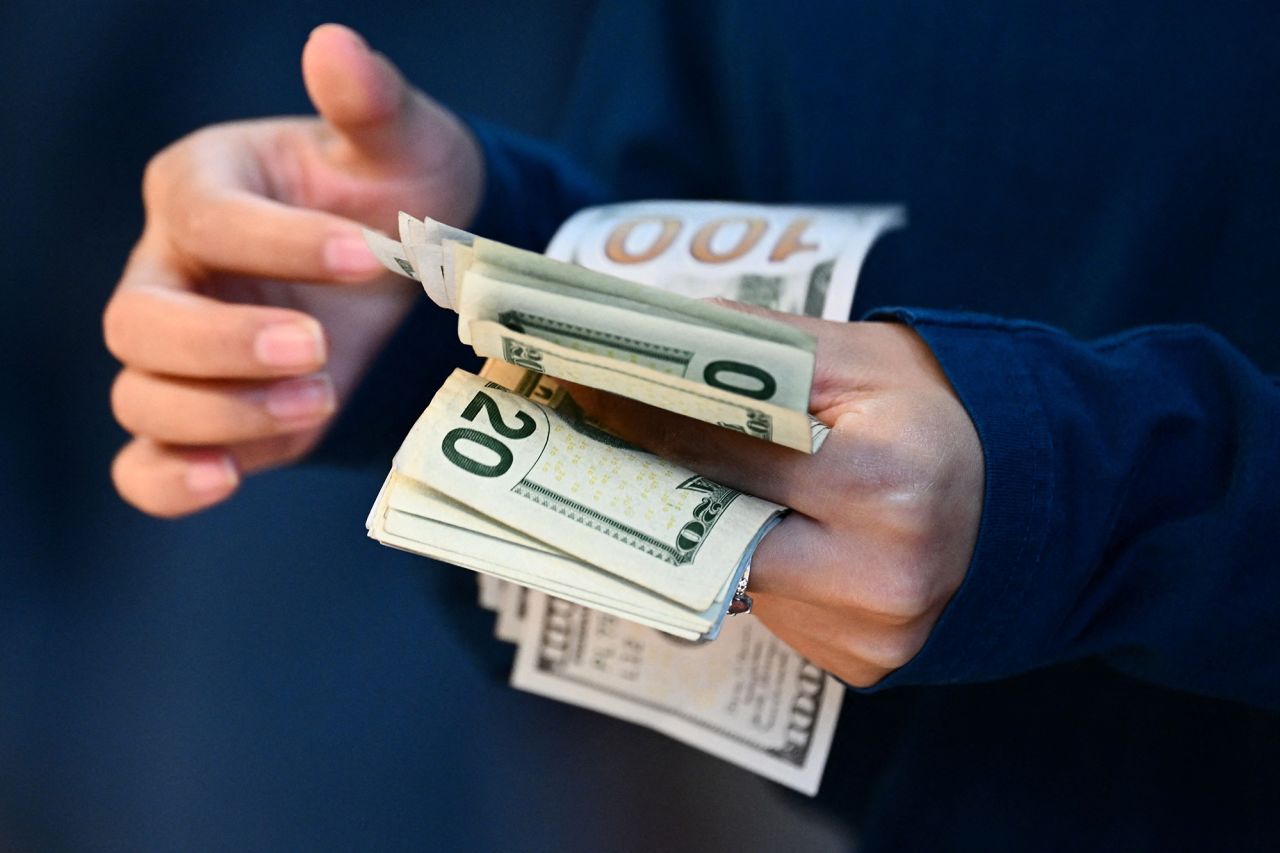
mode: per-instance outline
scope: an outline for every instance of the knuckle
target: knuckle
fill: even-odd
[[[139,414],[137,380],[131,371],[126,369],[119,372],[113,382],[110,392],[110,402],[112,411],[117,421],[126,431],[136,434],[140,432],[142,425],[139,418]]]
[[[920,618],[932,608],[934,599],[934,586],[930,573],[919,561],[908,561],[881,573],[871,593],[870,609],[893,624],[904,624]]]
[[[895,436],[887,434],[877,434],[878,427],[867,428],[860,423],[859,430],[844,448],[843,464],[832,467],[831,476],[838,479],[841,488],[862,494],[873,494],[898,491],[900,482],[900,472],[895,455],[896,451]],[[843,416],[836,422],[836,429],[849,430],[847,424],[852,416]]]
[[[217,212],[204,203],[193,203],[180,206],[170,222],[175,241],[190,253],[215,238],[219,230]]]
[[[125,359],[127,343],[127,307],[123,302],[118,291],[108,302],[103,312],[102,323],[103,339],[106,347],[112,356],[123,363]]]
[[[907,567],[904,572],[922,574],[922,568],[930,564],[937,550],[941,513],[931,498],[913,494],[903,499],[890,523],[894,528],[897,549],[901,556],[901,563]]]
[[[877,632],[872,640],[864,642],[857,653],[860,658],[884,673],[893,671],[907,664],[917,653],[922,645],[919,635],[912,628],[893,628]]]
[[[154,206],[168,190],[176,164],[180,157],[185,138],[172,143],[153,155],[144,167],[142,179],[142,196],[147,207]]]
[[[886,676],[910,662],[916,656],[923,644],[920,634],[912,629],[891,629],[876,632],[869,635],[863,632],[847,634],[837,646],[832,647],[833,658],[838,662],[836,666],[829,668],[848,684],[860,688],[872,687]]]
[[[167,167],[167,148],[150,157],[151,158],[144,167],[142,179],[142,193],[144,201],[149,204],[153,202],[157,196],[161,187],[165,181],[165,171]]]
[[[888,674],[886,670],[864,661],[859,661],[847,664],[834,671],[845,683],[854,688],[863,689],[872,687]]]

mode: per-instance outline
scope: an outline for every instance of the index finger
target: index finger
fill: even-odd
[[[316,320],[303,312],[277,307],[226,303],[185,290],[179,273],[148,247],[141,247],[130,257],[122,281],[103,314],[103,335],[109,351],[124,364],[148,372],[193,378],[268,378],[313,372],[324,365],[328,353],[324,331]]]
[[[165,218],[162,227],[177,250],[203,270],[282,280],[322,283],[367,282],[385,271],[364,242],[360,224],[331,213],[292,206],[242,190],[216,187],[195,183],[179,192],[174,201],[181,212]]]

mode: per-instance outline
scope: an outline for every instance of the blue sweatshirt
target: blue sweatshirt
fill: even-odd
[[[804,203],[902,202],[911,224],[874,247],[863,272],[854,313],[912,325],[932,347],[980,433],[986,464],[986,495],[977,547],[965,581],[919,656],[866,694],[849,697],[821,802],[853,822],[867,850],[1075,850],[1280,849],[1280,385],[1280,6],[1274,3],[1112,2],[769,2],[604,3],[593,23],[562,141],[552,148],[476,122],[488,165],[488,185],[475,232],[539,250],[574,209],[608,200],[665,197]],[[399,387],[408,364],[457,363],[420,316],[393,349]],[[390,417],[387,440],[405,425]]]

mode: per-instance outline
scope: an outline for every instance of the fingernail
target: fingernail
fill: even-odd
[[[326,349],[323,331],[319,323],[313,320],[287,322],[269,326],[259,332],[254,341],[254,356],[264,365],[279,368],[296,368],[318,366],[324,363],[326,356]]]
[[[335,396],[332,381],[328,375],[322,374],[316,376],[289,380],[275,384],[266,393],[266,407],[269,413],[278,420],[293,421],[316,418],[331,413],[335,407]]]
[[[362,278],[382,269],[382,266],[359,235],[346,234],[330,238],[325,244],[323,251],[324,263],[331,273],[338,277]]]
[[[189,464],[184,476],[186,487],[192,494],[203,494],[223,491],[236,485],[240,476],[229,456],[224,456],[219,459],[197,461]]]

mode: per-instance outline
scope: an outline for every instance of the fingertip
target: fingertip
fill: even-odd
[[[369,247],[361,234],[353,232],[348,233],[344,232],[330,237],[325,241],[322,252],[324,264],[335,280],[352,283],[363,282],[381,275],[384,271],[384,267]]]
[[[311,30],[303,47],[302,60],[304,75],[318,63],[322,63],[335,56],[357,57],[371,54],[371,49],[367,41],[354,29],[338,23],[324,23]]]
[[[123,447],[112,463],[111,476],[118,493],[128,503],[142,512],[160,518],[178,518],[207,508],[228,498],[240,485],[240,473],[230,454],[222,449],[208,448],[196,449],[167,447],[145,438],[136,438]]]
[[[352,42],[367,49],[368,45],[364,38],[355,30],[343,24],[335,22],[325,22],[313,28],[310,32],[306,43],[310,44],[317,39],[322,41],[333,40]]]
[[[294,319],[271,323],[262,327],[254,337],[253,354],[258,362],[268,368],[288,374],[319,369],[327,362],[328,342],[323,326],[313,318],[305,315]]]
[[[183,475],[183,483],[190,496],[198,501],[211,500],[220,500],[230,494],[240,484],[240,475],[235,463],[229,454],[204,452],[189,455]]]
[[[404,85],[398,71],[386,58],[372,51],[366,41],[355,31],[338,24],[325,24],[313,30],[303,50],[302,67],[304,82],[311,100],[319,113],[340,130],[388,121],[399,113],[404,97]]]

